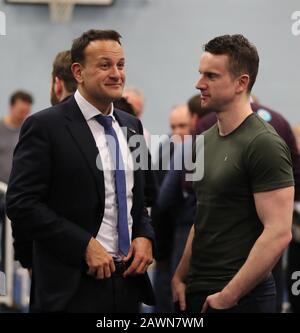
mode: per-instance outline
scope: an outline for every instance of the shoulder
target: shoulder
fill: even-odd
[[[131,128],[138,132],[143,132],[143,128],[140,120],[134,116],[122,110],[115,108],[114,109],[114,113],[116,116],[121,122],[123,124],[126,126]]]
[[[131,123],[137,123],[138,121],[138,119],[134,116],[120,109],[116,108],[114,108],[114,113],[116,113],[118,117],[122,119],[124,121]]]
[[[52,133],[55,135],[59,127],[64,126],[64,116],[68,110],[66,102],[64,102],[54,106],[46,108],[31,115],[25,120],[21,128],[21,135],[28,134],[38,133],[42,136],[48,136],[46,135]]]
[[[60,111],[62,110],[61,105],[57,104],[59,105],[57,105],[43,109],[29,116],[26,120],[43,121],[49,120],[53,118],[56,118],[62,115]]]
[[[245,121],[245,125],[243,128],[243,132],[244,136],[248,138],[250,143],[258,137],[263,134],[268,134],[278,136],[278,134],[272,125],[266,121],[260,116],[256,113],[255,112]]]
[[[288,148],[284,140],[282,139],[271,125],[263,120],[260,116],[255,113],[248,120],[243,132],[240,137],[244,152],[247,159],[253,159],[254,162],[256,158],[267,160],[269,159],[270,163],[279,156],[285,156],[289,158],[290,153]]]
[[[248,132],[250,129],[251,133],[249,144],[255,144],[266,142],[272,142],[274,141],[283,142],[282,138],[279,136],[277,132],[271,124],[263,119],[262,117],[257,114],[254,114],[251,118],[251,123],[250,121],[248,128]]]
[[[37,123],[47,125],[47,127],[51,127],[55,122],[57,126],[61,121],[61,120],[68,111],[69,109],[70,100],[67,100],[54,106],[49,107],[35,113],[29,116],[26,120],[24,124],[27,123]]]
[[[264,147],[264,149],[269,148],[267,147],[277,146],[279,145],[284,147],[287,145],[286,144],[282,138],[276,133],[274,133],[270,131],[264,131],[266,132],[262,132],[255,136],[251,142],[250,141],[250,146],[259,147]]]
[[[278,161],[282,159],[286,159],[290,161],[290,152],[288,147],[285,142],[276,132],[268,131],[262,131],[253,138],[246,148],[246,156],[253,162],[260,160],[264,160],[268,163],[275,165]]]

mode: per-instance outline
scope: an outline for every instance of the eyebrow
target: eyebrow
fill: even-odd
[[[100,57],[99,60],[106,60],[110,61],[111,59],[112,58],[104,57]],[[122,58],[117,61],[125,61],[125,58]]]
[[[199,72],[199,74],[206,75],[212,74],[215,75],[219,75],[221,74],[217,72],[207,71],[201,73],[200,69]]]

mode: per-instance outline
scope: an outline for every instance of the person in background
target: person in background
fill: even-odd
[[[145,99],[143,94],[142,91],[137,88],[133,87],[129,87],[125,89],[123,93],[123,97],[127,99],[128,102],[132,105],[134,109],[135,115],[138,119],[141,119],[144,112]],[[150,145],[151,135],[149,131],[144,127],[144,135],[148,148]]]
[[[155,312],[164,313],[170,313],[174,312],[171,289],[172,268],[174,265],[174,257],[179,252],[181,247],[174,248],[174,234],[176,227],[176,221],[180,221],[180,216],[184,215],[183,208],[180,200],[174,204],[173,200],[165,204],[164,197],[171,194],[162,187],[166,179],[171,171],[166,170],[165,167],[171,168],[170,163],[177,145],[181,145],[191,132],[191,117],[187,105],[183,104],[172,108],[169,118],[169,124],[171,132],[169,139],[164,142],[160,145],[158,162],[156,174],[160,189],[159,191],[160,195],[155,205],[152,210],[152,217],[156,240],[156,265],[154,275],[154,287],[156,298]],[[179,192],[177,186],[172,195],[181,198],[180,184],[179,183]],[[169,146],[170,140],[174,141]],[[180,235],[177,236],[184,237],[184,234]]]
[[[71,70],[72,61],[71,58],[71,53],[70,49],[65,51],[62,51],[57,54],[54,60],[53,64],[52,73],[52,77],[50,93],[51,103],[52,106],[57,104],[63,101],[70,96],[76,92],[77,86],[77,82],[75,79]]]
[[[10,98],[10,105],[8,114],[0,121],[0,181],[8,184],[9,177],[11,170],[13,151],[18,141],[19,134],[21,126],[31,111],[32,109],[33,99],[32,95],[24,91],[19,90],[13,93]]]
[[[185,104],[183,105],[179,105],[174,107],[171,112],[169,119],[170,126],[171,132],[171,137],[174,141],[175,142],[181,142],[185,140],[185,136],[191,134],[191,115],[189,112],[188,106]]]
[[[24,91],[19,90],[13,93],[10,98],[10,105],[8,114],[0,121],[0,182],[7,184],[9,179],[12,165],[13,152],[16,145],[17,144],[21,126],[31,111],[33,102],[33,98],[32,95]],[[4,220],[5,218],[5,194],[0,195],[0,256],[0,269],[3,268],[4,263],[3,258],[4,258],[5,228]]]

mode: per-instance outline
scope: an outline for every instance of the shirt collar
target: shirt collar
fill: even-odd
[[[104,114],[94,106],[83,97],[77,89],[74,95],[74,97],[86,121],[88,121],[96,116],[97,116],[99,113]],[[112,102],[111,104],[110,108],[110,112],[106,115],[108,116],[111,116],[113,120],[114,123],[116,120],[113,114],[114,107]]]

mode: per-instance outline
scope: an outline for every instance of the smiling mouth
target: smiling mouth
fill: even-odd
[[[121,88],[122,86],[122,84],[106,84],[107,87],[117,88]]]

